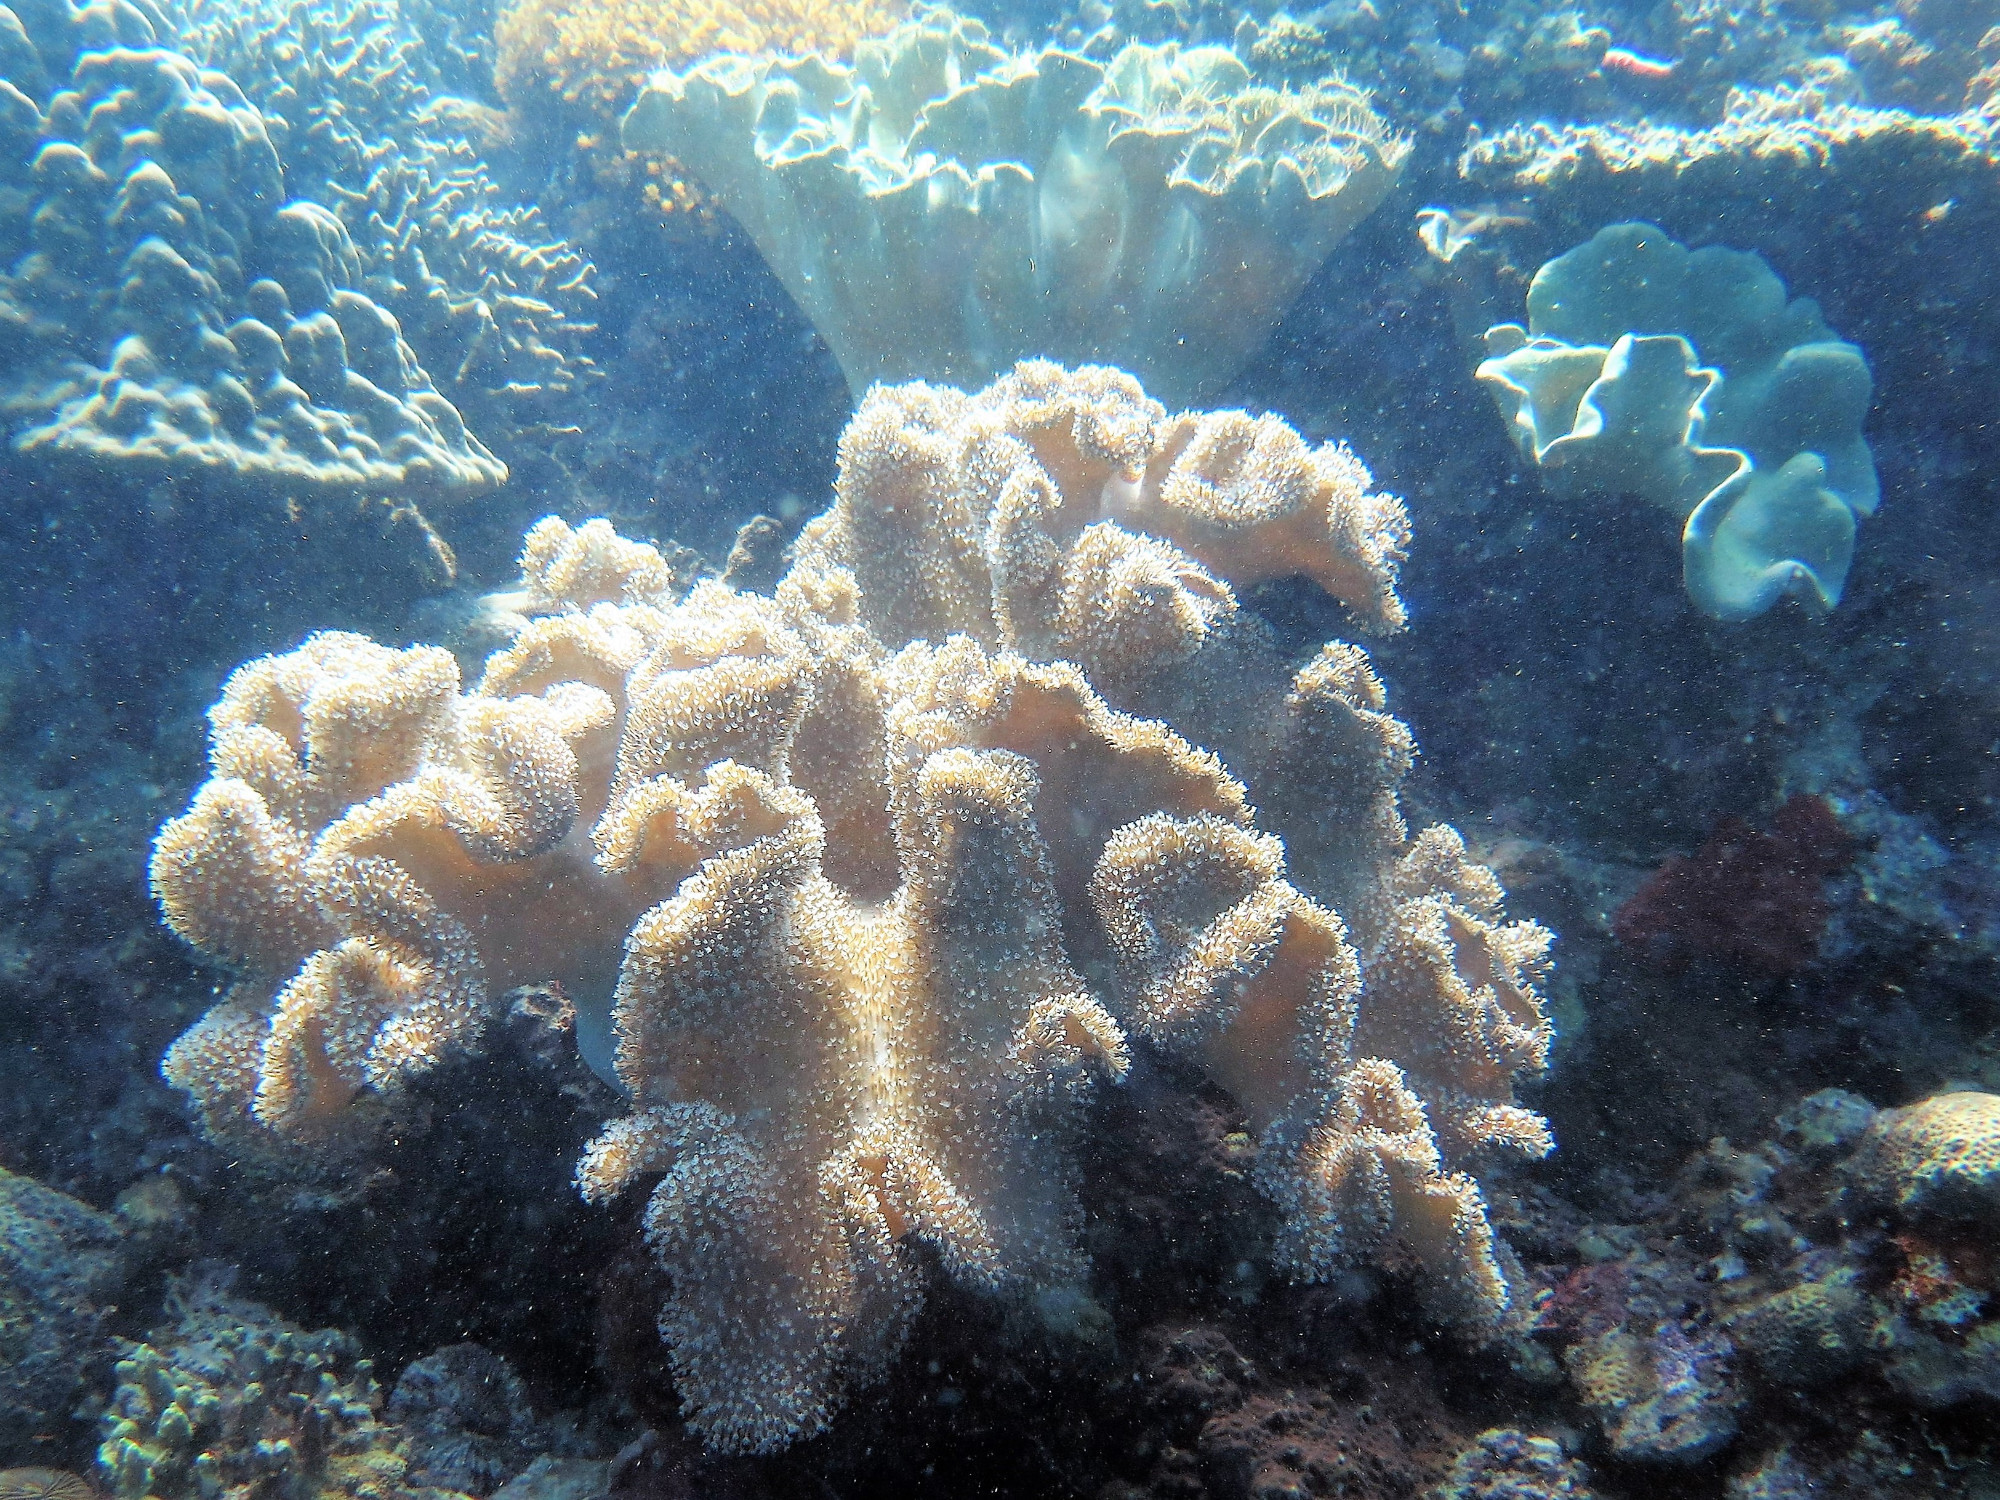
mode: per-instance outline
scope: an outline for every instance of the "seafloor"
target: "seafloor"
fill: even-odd
[[[1331,5],[1297,18],[1275,74],[1341,71],[1412,144],[1398,184],[1307,282],[1250,363],[1199,405],[1276,413],[1314,442],[1344,439],[1409,510],[1408,629],[1367,647],[1420,753],[1402,796],[1412,825],[1449,819],[1505,883],[1510,911],[1556,933],[1548,1068],[1517,1087],[1558,1141],[1546,1159],[1477,1168],[1514,1288],[1506,1325],[1482,1341],[1430,1316],[1405,1267],[1360,1266],[1308,1285],[1276,1273],[1250,1121],[1213,1080],[1140,1040],[1125,1083],[1089,1094],[1075,1152],[1089,1270],[1082,1290],[1031,1305],[970,1289],[922,1245],[905,1251],[929,1298],[882,1382],[852,1390],[828,1431],[768,1456],[714,1455],[685,1424],[655,1317],[671,1286],[640,1233],[643,1194],[590,1206],[572,1184],[579,1154],[624,1102],[577,1058],[558,999],[517,992],[481,1042],[414,1079],[403,1111],[338,1178],[290,1178],[207,1134],[158,1065],[231,975],[164,927],[147,881],[151,840],[204,778],[205,710],[237,664],[331,627],[484,655],[479,597],[512,584],[522,531],[550,512],[657,544],[676,574],[770,591],[798,526],[827,505],[852,399],[838,363],[728,211],[694,183],[652,192],[592,98],[497,85],[493,15],[477,4],[309,1],[258,10],[54,4],[0,11],[5,143],[0,668],[0,1499],[310,1500],[441,1491],[524,1500],[753,1496],[1915,1497],[2000,1495],[2000,546],[2000,314],[1989,249],[2000,232],[2000,10],[1976,0],[1674,0],[1550,13],[1509,0]],[[1757,254],[1866,356],[1874,381],[1865,434],[1882,487],[1837,608],[1709,619],[1685,595],[1669,522],[1640,500],[1547,492],[1473,375],[1482,294],[1518,309],[1536,265],[1625,219]],[[283,192],[229,220],[251,270],[303,252],[256,217],[295,197],[341,207],[356,274],[477,441],[431,430],[405,473],[330,479],[66,444],[39,345],[89,341],[155,293],[95,284],[63,224],[166,211],[100,173],[56,189],[57,141],[159,106],[167,62],[88,77],[87,59],[119,44],[185,53],[239,135],[260,110],[283,163]],[[980,9],[997,36],[1110,51],[1122,40],[1228,42],[1259,4],[1084,2],[1063,12]],[[1239,591],[1287,649],[1352,633],[1322,593],[1294,578]],[[218,220],[221,146],[152,135]],[[1428,206],[1480,227],[1479,260],[1441,264],[1413,227]],[[670,8],[607,3],[605,25],[664,26]],[[1890,1149],[1899,1129],[1937,1148],[1913,1166]],[[467,335],[480,294],[504,312]]]

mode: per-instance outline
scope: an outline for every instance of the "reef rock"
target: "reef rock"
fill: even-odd
[[[110,1352],[101,1327],[109,1300],[116,1295],[127,1269],[117,1221],[29,1178],[0,1170],[0,1453],[28,1454],[61,1435],[86,1377]]]
[[[633,1101],[586,1153],[577,1181],[597,1201],[653,1178],[645,1232],[674,1286],[661,1322],[690,1421],[718,1447],[769,1451],[813,1431],[897,1350],[922,1296],[918,1242],[955,1278],[1001,1295],[1059,1288],[1083,1275],[1069,1149],[1091,1077],[1123,1075],[1130,1029],[1187,1058],[1234,1094],[1263,1138],[1258,1181],[1284,1212],[1280,1257],[1301,1278],[1370,1262],[1415,1272],[1437,1313],[1482,1336],[1510,1298],[1473,1166],[1489,1152],[1546,1152],[1547,1124],[1513,1101],[1513,1079],[1541,1068],[1551,1035],[1534,988],[1549,934],[1502,918],[1499,883],[1444,826],[1409,834],[1396,803],[1413,748],[1359,647],[1333,642],[1299,666],[1241,606],[1232,584],[1301,573],[1320,580],[1366,625],[1393,627],[1407,518],[1344,447],[1310,448],[1284,423],[1228,412],[1170,418],[1125,374],[1029,363],[977,396],[926,385],[874,389],[844,437],[835,505],[806,527],[774,599],[705,582],[676,602],[663,560],[598,523],[541,522],[528,537],[516,607],[536,616],[466,692],[451,653],[329,633],[237,671],[212,714],[211,779],[155,843],[152,883],[174,928],[244,976],[165,1061],[212,1133],[249,1157],[334,1168],[396,1110],[401,1084],[475,1041],[507,986],[551,981],[576,1003],[581,1048]]]
[[[857,396],[878,380],[987,381],[1028,355],[1120,365],[1169,401],[1189,401],[1225,382],[1249,358],[1329,253],[1392,189],[1408,151],[1357,90],[1332,78],[1301,92],[1259,86],[1230,48],[1129,45],[1107,64],[1057,48],[1016,56],[995,45],[980,24],[936,7],[883,38],[860,42],[851,67],[817,56],[731,55],[654,77],[624,121],[627,149],[670,154],[691,168],[740,222],[832,349]]]

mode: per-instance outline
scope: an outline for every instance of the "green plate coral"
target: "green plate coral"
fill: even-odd
[[[1492,390],[1523,452],[1540,467],[1546,485],[1563,494],[1640,495],[1681,517],[1686,590],[1698,608],[1722,620],[1755,617],[1788,593],[1825,609],[1838,604],[1852,560],[1857,522],[1877,509],[1880,485],[1861,429],[1873,390],[1863,352],[1833,335],[1812,299],[1787,300],[1784,285],[1758,255],[1715,246],[1690,252],[1652,224],[1613,225],[1540,269],[1528,290],[1528,328],[1506,323],[1489,329],[1477,378]]]

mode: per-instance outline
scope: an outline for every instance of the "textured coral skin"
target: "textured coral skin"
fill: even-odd
[[[977,396],[923,385],[875,390],[847,432],[835,505],[807,527],[773,599],[706,582],[676,603],[662,559],[598,524],[539,523],[526,541],[517,607],[535,616],[466,693],[449,653],[330,634],[238,670],[212,715],[214,777],[156,842],[153,883],[172,926],[246,975],[165,1062],[213,1133],[262,1158],[326,1162],[361,1149],[406,1080],[475,1041],[497,994],[520,982],[556,982],[576,1003],[584,1052],[633,1102],[587,1151],[577,1182],[596,1201],[655,1174],[645,1233],[675,1286],[661,1321],[691,1423],[722,1449],[771,1450],[825,1426],[845,1393],[893,1356],[922,1297],[915,1242],[968,1284],[1003,1295],[1075,1282],[1083,1273],[1069,1150],[1085,1090],[1126,1070],[1129,1030],[1184,1056],[1232,1091],[1264,1138],[1260,1184],[1285,1214],[1279,1255],[1302,1278],[1370,1262],[1417,1272],[1436,1311],[1478,1334],[1501,1318],[1509,1294],[1472,1166],[1484,1151],[1546,1152],[1547,1125],[1512,1101],[1513,1078],[1541,1067],[1550,1036],[1534,988],[1549,934],[1502,918],[1499,885],[1448,827],[1408,834],[1395,802],[1412,750],[1360,648],[1332,642],[1296,670],[1240,606],[1230,582],[1304,571],[1335,581],[1358,620],[1392,625],[1405,517],[1344,448],[1309,450],[1287,430],[1218,458],[1201,434],[1243,430],[1240,413],[1168,419],[1128,375],[1028,363]],[[1104,515],[1157,516],[1166,494],[1192,553]]]

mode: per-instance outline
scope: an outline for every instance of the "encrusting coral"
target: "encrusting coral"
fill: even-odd
[[[1331,78],[1298,92],[1261,86],[1229,48],[1129,45],[1107,64],[1058,48],[1015,55],[994,44],[979,23],[938,7],[857,48],[851,67],[820,56],[730,55],[652,77],[622,127],[627,149],[670,154],[691,169],[737,218],[832,350],[857,396],[876,380],[988,381],[1028,355],[1127,367],[1167,400],[1188,402],[1223,383],[1248,360],[1329,253],[1393,188],[1408,151],[1357,89]]]
[[[1396,806],[1413,748],[1359,647],[1332,642],[1295,671],[1233,585],[1301,573],[1320,579],[1366,628],[1395,629],[1407,518],[1344,447],[1310,448],[1282,423],[1231,412],[1173,417],[1118,371],[1026,363],[979,395],[919,384],[873,389],[844,436],[835,505],[805,528],[774,598],[704,582],[676,603],[663,560],[608,528],[543,520],[528,537],[516,608],[535,616],[466,693],[450,653],[331,634],[238,670],[212,714],[212,779],[155,844],[153,885],[175,930],[244,971],[234,991],[171,1049],[165,1067],[216,1133],[250,1156],[324,1162],[361,1147],[409,1078],[474,1041],[500,989],[554,981],[575,1001],[584,1055],[627,1090],[634,1112],[605,1129],[577,1171],[593,1200],[655,1175],[645,1231],[675,1288],[661,1321],[690,1421],[718,1447],[768,1451],[825,1425],[842,1396],[895,1353],[921,1297],[917,1241],[954,1277],[999,1294],[1059,1286],[1083,1275],[1069,1148],[1092,1074],[1123,1075],[1132,1027],[1230,1088],[1263,1136],[1262,1185],[1285,1212],[1281,1258],[1307,1278],[1371,1262],[1416,1271],[1438,1313],[1483,1334],[1504,1314],[1509,1292],[1479,1189],[1466,1171],[1487,1151],[1546,1152],[1547,1125],[1513,1102],[1513,1078],[1541,1067],[1550,1036],[1533,987],[1549,934],[1502,918],[1499,885],[1448,827],[1408,834]]]

